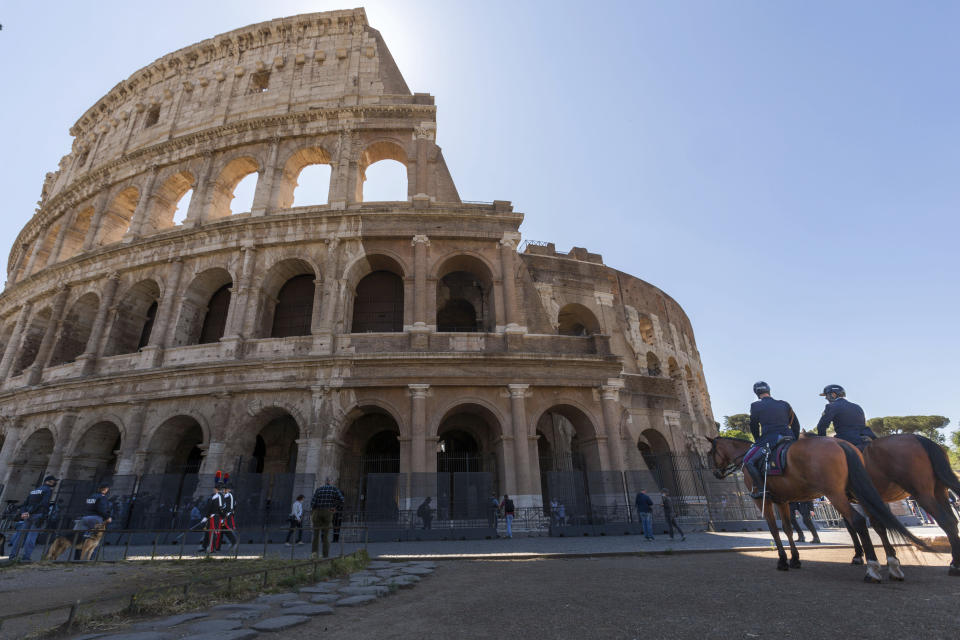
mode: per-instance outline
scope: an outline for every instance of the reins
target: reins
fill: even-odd
[[[716,469],[718,479],[722,479],[727,477],[741,468],[743,464],[743,459],[749,449],[735,458],[728,464],[722,468]],[[716,449],[716,444],[714,443],[711,450],[711,458]],[[742,441],[738,439],[732,439],[735,440]]]

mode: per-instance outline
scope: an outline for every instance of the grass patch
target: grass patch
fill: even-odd
[[[81,608],[69,629],[64,625],[51,629],[35,631],[24,640],[37,640],[83,634],[113,631],[137,621],[206,609],[217,604],[247,600],[263,593],[287,592],[297,587],[326,579],[343,577],[366,567],[370,557],[364,549],[351,555],[314,565],[302,560],[257,559],[229,561],[169,561],[162,568],[167,580],[157,579],[161,584],[112,600],[115,605],[114,610],[106,612],[104,603],[88,605],[86,612]],[[247,575],[229,577],[239,573]]]

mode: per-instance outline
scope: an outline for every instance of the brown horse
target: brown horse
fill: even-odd
[[[894,502],[913,496],[924,510],[928,512],[946,534],[951,547],[952,560],[947,572],[952,576],[960,576],[960,537],[958,533],[958,524],[948,499],[948,489],[960,494],[960,481],[951,469],[948,458],[940,446],[928,438],[913,434],[897,434],[876,439],[866,446],[863,453],[866,468],[874,485],[885,502]],[[889,542],[885,529],[881,523],[872,522],[883,544],[891,577],[902,580],[903,576],[894,548]],[[863,549],[848,525],[855,548],[854,564],[862,564]]]
[[[772,495],[761,508],[778,551],[778,571],[801,567],[798,551],[793,540],[789,514],[789,502],[812,500],[825,495],[844,518],[851,523],[859,536],[867,557],[867,571],[864,582],[881,582],[880,566],[863,516],[853,508],[846,494],[849,490],[867,511],[872,519],[922,548],[927,547],[904,527],[890,511],[873,485],[865,468],[859,451],[849,443],[830,438],[809,438],[799,440],[791,446],[787,454],[787,462],[783,475],[768,477],[766,488]],[[710,454],[717,478],[722,479],[740,468],[745,454],[754,443],[740,439],[719,437],[706,439],[711,442]],[[791,559],[788,563],[776,523],[774,504],[777,509],[791,548]],[[752,479],[745,473],[744,481],[752,489]],[[757,506],[761,507],[761,499],[757,498]]]

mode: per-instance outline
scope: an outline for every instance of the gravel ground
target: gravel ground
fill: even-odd
[[[366,607],[315,620],[297,630],[299,638],[322,634],[342,639],[439,638],[480,638],[507,637],[533,639],[625,638],[642,640],[686,638],[834,638],[841,637],[902,638],[957,638],[960,627],[960,579],[946,575],[946,556],[930,554],[904,559],[907,583],[863,584],[864,568],[849,566],[850,550],[805,550],[802,570],[775,571],[775,555],[770,552],[719,553],[656,556],[484,561],[480,560],[439,562],[435,575],[409,591],[402,591]]]

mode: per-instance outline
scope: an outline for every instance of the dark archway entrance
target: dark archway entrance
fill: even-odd
[[[345,450],[341,460],[340,477],[340,487],[345,496],[347,510],[362,512],[368,520],[376,522],[398,522],[401,507],[406,507],[407,484],[400,474],[400,454],[399,427],[393,417],[376,407],[365,407],[357,410],[354,418],[344,435]]]

